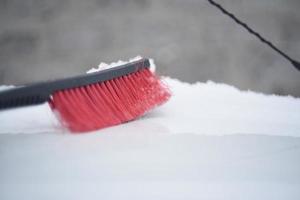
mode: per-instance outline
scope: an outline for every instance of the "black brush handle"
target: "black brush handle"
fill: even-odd
[[[23,106],[40,104],[48,101],[50,97],[55,91],[73,88],[78,87],[109,80],[132,73],[136,72],[141,69],[150,67],[150,63],[148,59],[142,59],[137,61],[129,63],[119,66],[97,72],[58,80],[37,83],[24,86],[18,87],[0,92],[0,109],[13,108]]]

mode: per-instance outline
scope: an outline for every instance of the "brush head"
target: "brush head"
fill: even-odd
[[[64,125],[73,132],[83,132],[96,130],[102,128],[111,126],[130,121],[141,116],[153,108],[166,102],[170,97],[170,91],[163,82],[152,72],[146,67],[135,72],[109,80],[80,87],[55,92],[49,102],[52,109],[58,111],[59,116]]]
[[[170,97],[170,93],[168,89],[160,80],[156,75],[149,70],[150,64],[149,59],[143,59],[112,68],[93,73],[58,80],[36,83],[14,88],[6,91],[0,92],[0,110],[24,106],[40,104],[48,101],[52,109],[56,112],[61,120],[63,125],[73,132],[81,132],[90,131],[118,124],[129,121],[141,116],[151,109],[167,101]]]

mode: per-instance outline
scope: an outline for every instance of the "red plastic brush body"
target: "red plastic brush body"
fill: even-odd
[[[95,130],[129,121],[139,117],[149,110],[167,101],[170,97],[170,93],[166,86],[147,68],[134,73],[103,82],[72,89],[55,92],[50,102],[52,109],[57,110],[65,126],[67,126],[72,132],[82,132]]]

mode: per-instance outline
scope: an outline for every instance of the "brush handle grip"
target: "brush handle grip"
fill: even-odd
[[[69,89],[83,86],[109,80],[126,75],[132,73],[136,72],[141,69],[150,67],[150,63],[148,59],[142,59],[137,61],[129,63],[119,66],[97,72],[68,78],[51,81],[37,83],[18,87],[0,92],[0,109],[12,108],[17,107],[23,106],[40,104],[48,101],[50,97],[55,91]]]
[[[12,108],[17,107],[23,106],[40,104],[46,102],[50,96],[49,91],[46,84],[44,83],[40,83],[40,84],[24,86],[17,87],[12,89],[6,90],[0,93],[0,109]]]

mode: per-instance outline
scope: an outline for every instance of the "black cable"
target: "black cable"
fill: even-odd
[[[228,16],[232,19],[238,24],[245,28],[249,33],[257,37],[261,42],[266,44],[281,55],[289,61],[291,62],[294,67],[300,71],[300,63],[297,61],[293,59],[285,53],[279,49],[272,43],[263,37],[258,33],[251,28],[245,23],[240,20],[233,14],[228,11],[219,4],[212,0],[207,0],[210,4],[216,7],[224,13],[224,14]]]

